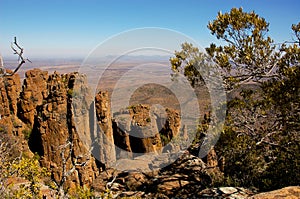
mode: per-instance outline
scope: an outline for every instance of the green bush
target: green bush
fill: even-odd
[[[29,140],[32,133],[32,129],[27,129],[29,128],[22,130],[22,133],[25,139],[28,140]]]

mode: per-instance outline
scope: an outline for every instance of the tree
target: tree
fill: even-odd
[[[278,77],[270,79],[270,80],[264,83],[263,88],[264,90],[266,101],[273,105],[273,107],[276,117],[277,124],[273,130],[272,137],[267,139],[262,139],[261,142],[272,145],[276,151],[276,158],[267,170],[266,175],[271,176],[276,176],[278,180],[273,180],[272,186],[276,187],[280,187],[284,184],[290,184],[294,185],[299,183],[300,175],[300,134],[299,136],[300,128],[300,49],[300,23],[291,25],[297,40],[283,43],[280,48],[282,55],[277,65],[278,69]]]
[[[252,12],[244,12],[242,8],[234,8],[228,13],[223,14],[219,12],[216,19],[209,23],[208,27],[213,35],[222,40],[221,45],[211,44],[205,51],[220,69],[216,72],[223,77],[223,83],[228,93],[227,114],[226,124],[216,148],[218,155],[225,158],[225,173],[226,179],[223,183],[236,186],[255,186],[261,189],[272,189],[295,184],[299,181],[300,166],[299,161],[299,97],[300,90],[299,75],[299,35],[300,23],[292,26],[297,40],[279,45],[274,44],[273,40],[267,35],[269,26],[265,19]],[[183,71],[189,80],[200,79],[200,73],[191,72],[191,65],[195,66],[194,63],[199,63],[199,58],[208,57],[191,45],[183,44],[181,52],[175,52],[175,57],[170,59],[173,71]]]
[[[192,86],[196,86],[198,84],[203,84],[204,80],[200,73],[199,66],[205,65],[205,61],[208,57],[203,53],[201,53],[197,47],[195,47],[191,44],[187,43],[183,43],[181,46],[182,50],[180,51],[175,51],[175,57],[170,58],[173,73],[172,75],[175,79],[179,72],[180,73],[186,76],[190,82]]]
[[[223,14],[219,12],[216,20],[209,22],[208,27],[213,35],[215,35],[218,39],[222,39],[226,45],[221,46],[217,46],[213,42],[206,50],[207,52],[219,66],[222,72],[226,84],[229,88],[250,82],[260,82],[267,78],[272,77],[279,54],[275,52],[275,47],[271,38],[267,36],[269,24],[262,18],[253,12],[248,13],[244,12],[242,8],[234,8],[228,13]]]

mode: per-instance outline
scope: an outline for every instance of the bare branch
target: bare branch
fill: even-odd
[[[2,56],[0,54],[0,67],[2,70],[4,66]]]
[[[111,180],[113,181],[111,181],[106,184],[106,189],[110,189],[116,179],[117,175],[114,175],[113,179]]]
[[[28,61],[28,62],[32,63],[29,59],[25,59],[23,56],[24,50],[17,42],[17,38],[15,36],[14,38],[14,42],[11,43],[11,49],[13,50],[14,54],[18,55],[18,61],[19,63],[15,70],[11,73],[6,73],[4,69],[2,57],[0,55],[0,77],[7,76],[11,76],[15,74],[20,68],[20,67]]]
[[[54,153],[58,151],[61,157],[62,163],[62,176],[59,182],[55,182],[56,186],[56,190],[61,198],[65,198],[66,197],[66,193],[64,189],[64,185],[66,182],[68,177],[72,175],[76,170],[79,167],[84,167],[89,163],[90,159],[89,155],[93,149],[94,148],[92,148],[84,154],[81,154],[75,157],[72,157],[74,148],[73,142],[71,138],[68,138],[63,145],[59,145],[56,150],[52,151]],[[67,166],[70,161],[70,168],[67,168]],[[81,160],[85,157],[85,161]]]

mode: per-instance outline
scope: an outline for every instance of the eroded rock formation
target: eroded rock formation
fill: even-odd
[[[133,152],[136,156],[149,153],[159,153],[167,151],[172,146],[166,146],[172,139],[178,135],[180,131],[185,129],[180,129],[180,117],[179,112],[172,109],[147,105],[140,104],[136,105],[130,106],[127,110],[115,113],[113,120],[114,137],[115,143],[117,147],[117,154],[118,158],[134,157],[129,153]]]
[[[41,165],[49,169],[52,179],[60,186],[68,188],[80,185],[92,186],[96,191],[105,192],[107,188],[120,196],[129,196],[148,198],[197,197],[247,197],[255,194],[250,191],[242,188],[226,187],[222,188],[204,189],[217,179],[223,177],[219,169],[221,164],[213,148],[206,158],[202,159],[186,151],[181,151],[181,145],[176,145],[178,136],[185,141],[189,140],[189,135],[186,126],[182,127],[180,113],[171,109],[140,104],[131,106],[127,109],[113,115],[111,114],[109,97],[107,92],[100,92],[95,95],[91,93],[87,85],[85,76],[77,73],[63,74],[49,74],[44,71],[34,69],[27,72],[22,88],[20,78],[17,74],[0,79],[0,131],[1,139],[10,139],[14,143],[16,156],[22,151],[25,156],[32,157],[34,152],[40,155]],[[299,197],[299,187],[291,187],[273,192],[252,196],[254,198]],[[107,168],[113,163],[120,160],[123,171],[119,171],[115,168]],[[147,170],[137,171],[130,171],[132,164],[138,168],[147,166]],[[128,170],[124,171],[124,166],[128,166]],[[178,156],[173,155],[174,150]],[[170,142],[175,138],[176,142]]]
[[[95,151],[94,155],[96,155],[97,159],[101,162],[107,166],[111,166],[112,163],[116,161],[116,157],[113,132],[112,124],[110,107],[110,103],[109,99],[108,92],[101,92],[100,90],[100,92],[96,94],[95,99],[96,117],[97,115],[98,124],[96,134],[96,141],[97,151]]]
[[[111,111],[108,92],[99,92],[93,97],[87,85],[85,76],[77,73],[64,74],[50,73],[36,69],[26,71],[22,88],[18,74],[0,80],[0,98],[1,104],[0,111],[1,119],[0,123],[6,132],[11,132],[17,136],[21,135],[23,145],[29,146],[33,153],[38,153],[41,157],[41,164],[50,170],[52,177],[58,185],[63,184],[67,187],[78,185],[89,185],[97,176],[102,167],[109,167],[118,159],[127,158],[132,159],[137,154],[160,153],[163,146],[179,133],[180,117],[176,111],[170,109],[162,110],[145,105],[134,105],[121,114],[116,115],[113,119]],[[23,133],[27,134],[25,139]]]
[[[29,149],[27,142],[31,132],[31,129],[17,117],[19,111],[18,104],[20,94],[21,90],[21,83],[20,78],[18,74],[15,74],[11,76],[1,77],[0,80],[0,131],[1,139],[6,141],[14,145],[14,150],[12,154],[15,156],[19,156],[21,152],[27,156],[32,157],[33,155]]]
[[[76,73],[62,75],[55,73],[48,76],[45,89],[37,102],[36,107],[31,113],[35,112],[34,119],[33,132],[29,143],[32,150],[41,156],[41,162],[43,166],[51,170],[53,178],[57,184],[69,187],[77,185],[90,185],[99,172],[94,159],[87,145],[83,141],[86,137],[81,136],[84,135],[90,137],[89,118],[89,108],[92,99],[88,90],[84,90],[86,85],[84,81],[85,77]],[[82,80],[76,87],[74,83],[75,79]],[[36,90],[32,90],[33,94],[27,90],[28,96],[33,96]],[[33,86],[29,82],[26,77],[27,87]],[[39,71],[35,71],[39,74],[44,74]],[[31,70],[31,74],[36,77]],[[80,104],[75,102],[80,100]],[[77,99],[75,95],[79,95]]]
[[[48,93],[47,85],[48,77],[48,72],[39,70],[40,69],[32,69],[34,70],[30,70],[25,73],[25,77],[22,88],[22,92],[20,94],[20,99],[18,105],[19,106],[18,115],[21,120],[32,127],[33,127],[34,123],[34,119],[36,115],[37,112],[36,107],[40,105],[42,105],[44,99],[47,97]]]

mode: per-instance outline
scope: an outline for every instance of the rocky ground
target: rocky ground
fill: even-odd
[[[93,188],[98,196],[103,196],[143,198],[245,198],[249,197],[258,198],[300,198],[300,187],[289,187],[281,190],[263,194],[258,194],[253,190],[237,187],[207,188],[223,177],[222,164],[212,149],[204,160],[197,157],[197,146],[188,149],[185,143],[191,143],[191,139],[186,126],[181,124],[179,112],[173,109],[138,104],[119,111],[112,113],[110,109],[109,93],[100,91],[94,97],[88,87],[85,75],[76,73],[62,74],[55,73],[49,74],[45,71],[35,69],[26,72],[26,77],[22,85],[18,74],[0,79],[0,121],[1,139],[9,139],[15,143],[15,154],[21,151],[28,157],[32,157],[36,152],[40,157],[40,164],[51,172],[51,179],[66,189],[82,185]],[[51,198],[51,194],[44,185],[44,191],[48,198]],[[177,137],[176,142],[170,142]]]

